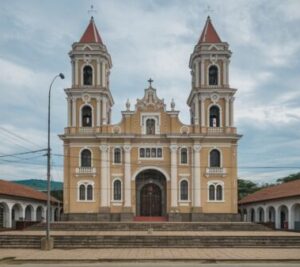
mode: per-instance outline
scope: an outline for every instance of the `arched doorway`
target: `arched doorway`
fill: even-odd
[[[259,218],[258,219],[260,223],[263,223],[265,219],[264,209],[261,207],[259,207],[258,210],[258,216]]]
[[[32,206],[30,205],[28,205],[25,209],[25,220],[28,221],[32,221],[33,217],[33,214],[34,210]]]
[[[36,210],[36,219],[39,223],[40,222],[43,220],[43,207],[42,206],[38,206]]]
[[[166,179],[164,175],[157,170],[148,169],[150,170],[145,170],[138,174],[136,178],[136,215],[139,216],[150,216],[148,217],[165,216],[166,214]]]
[[[280,218],[280,229],[287,229],[288,227],[288,208],[284,205],[280,207],[279,210],[280,214],[279,212]]]

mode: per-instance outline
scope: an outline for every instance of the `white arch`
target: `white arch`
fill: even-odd
[[[77,201],[80,202],[86,201],[87,202],[94,202],[95,200],[95,182],[90,180],[81,180],[77,182]],[[92,194],[92,198],[93,196],[92,200],[87,200],[87,186],[90,185],[92,186],[93,193]],[[80,200],[80,186],[83,185],[85,190],[85,198],[84,200]]]
[[[223,127],[223,111],[221,105],[217,103],[212,103],[208,106],[207,113],[207,127],[210,127],[210,108],[213,106],[217,106],[219,109],[219,115],[220,123],[219,121],[220,125],[219,128]]]
[[[81,67],[81,85],[83,86],[90,87],[95,86],[95,79],[96,73],[93,65],[91,64],[83,64]],[[84,85],[84,81],[83,72],[84,67],[87,67],[85,66],[90,66],[92,69],[92,85]]]
[[[209,167],[211,167],[210,164],[210,153],[214,150],[218,150],[220,154],[220,168],[223,168],[223,157],[222,150],[220,148],[213,146],[215,147],[213,147],[209,150],[208,157],[208,163]]]
[[[85,146],[81,148],[79,152],[79,167],[83,166],[82,165],[81,159],[81,155],[82,151],[86,149],[90,151],[91,153],[91,166],[92,168],[94,164],[93,163],[93,152],[92,148],[88,147],[89,146]]]
[[[212,180],[207,182],[207,201],[210,202],[223,202],[225,201],[224,182],[220,180]],[[215,194],[215,198],[214,200],[210,200],[209,197],[209,189],[212,184],[214,186]],[[222,200],[217,200],[217,187],[219,184],[222,188]]]
[[[95,116],[94,109],[93,105],[92,105],[88,103],[85,103],[81,105],[79,109],[80,112],[79,117],[79,127],[83,127],[82,124],[82,110],[85,106],[89,106],[91,108],[92,118],[92,126],[89,128],[94,127],[95,127],[94,120],[95,120]]]
[[[111,191],[112,201],[116,202],[120,202],[123,201],[123,183],[122,178],[118,177],[114,177],[116,178],[113,178],[112,182]],[[121,187],[121,199],[119,200],[114,199],[114,184],[116,181],[120,181]]]
[[[179,186],[178,184],[179,192],[178,190],[179,195],[178,197],[179,201],[185,202],[186,201],[190,201],[190,186],[189,179],[185,177],[181,178],[179,181]],[[188,199],[186,200],[182,200],[181,197],[181,184],[184,180],[185,181],[187,182],[188,192]]]
[[[153,166],[146,166],[142,167],[135,171],[133,175],[132,176],[131,180],[134,181],[136,180],[137,175],[143,171],[148,170],[156,170],[162,173],[165,177],[167,181],[170,181],[170,177],[168,173],[163,169],[159,167]]]

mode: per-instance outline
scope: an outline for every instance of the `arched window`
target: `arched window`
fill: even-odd
[[[88,149],[84,149],[83,151],[82,149],[81,156],[81,167],[91,167],[91,151]]]
[[[181,159],[180,157],[181,161],[181,164],[187,164],[188,162],[188,155],[187,148],[181,148],[180,152],[181,154]]]
[[[212,106],[209,111],[209,126],[212,127],[220,127],[220,110],[218,106]]]
[[[93,200],[93,186],[89,184],[88,186],[87,184],[87,200]]]
[[[188,182],[186,180],[182,180],[184,181],[181,181],[180,186],[180,199],[183,200],[188,200]]]
[[[114,163],[120,164],[121,162],[121,149],[119,148],[115,148],[114,151]]]
[[[86,196],[85,198],[85,187],[82,183],[79,188],[79,200],[85,200]]]
[[[82,109],[82,126],[85,127],[92,127],[92,110],[90,106],[84,106]]]
[[[140,150],[140,157],[143,158],[145,157],[145,150],[146,149],[142,148]]]
[[[155,134],[155,120],[153,119],[147,119],[146,122],[146,134],[152,135]]]
[[[115,180],[113,186],[113,192],[114,200],[121,200],[121,181],[119,180]]]
[[[213,149],[210,153],[210,167],[220,167],[221,165],[220,155],[220,151],[216,149]]]
[[[209,85],[218,85],[218,68],[215,66],[211,66],[209,69]]]
[[[209,200],[213,200],[211,201],[215,200],[215,186],[211,184],[209,187]]]
[[[93,71],[91,66],[85,66],[83,69],[83,85],[92,85],[93,81]]]
[[[216,188],[216,200],[223,200],[223,187],[221,185],[217,185]]]

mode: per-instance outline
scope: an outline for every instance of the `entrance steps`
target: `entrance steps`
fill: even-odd
[[[163,216],[158,217],[154,216],[151,217],[147,216],[135,216],[133,220],[137,222],[167,222],[168,220],[168,218],[166,217],[161,217]]]
[[[51,229],[57,231],[145,231],[151,227],[154,231],[271,231],[271,229],[265,226],[260,224],[256,224],[248,222],[156,222],[142,222],[138,221],[134,222],[73,222],[68,221],[64,222],[59,222],[51,223]],[[27,228],[29,230],[46,230],[46,223],[41,223],[39,224],[33,225]]]
[[[79,235],[51,235],[54,239],[54,248],[61,249],[88,248],[172,248],[227,248],[232,247],[237,248],[254,247],[273,248],[287,247],[300,248],[300,236],[281,236],[259,235],[255,236],[251,235],[247,236],[211,235],[174,235],[170,234],[158,235],[144,233],[143,235],[125,234],[127,235]],[[6,235],[0,234],[0,248],[40,248],[42,234],[36,235]]]

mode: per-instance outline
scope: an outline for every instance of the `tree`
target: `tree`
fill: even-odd
[[[277,179],[276,182],[279,183],[284,183],[300,179],[300,172],[297,173],[288,175],[288,176],[281,178]]]
[[[249,180],[238,179],[238,198],[239,200],[248,195],[249,194],[253,193],[259,190],[260,188],[257,184]]]

